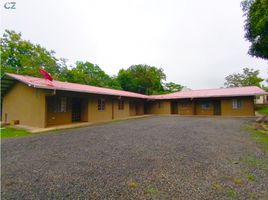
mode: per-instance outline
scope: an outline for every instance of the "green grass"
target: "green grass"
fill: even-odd
[[[259,157],[261,158],[254,156],[256,155],[249,155],[244,157],[240,160],[244,163],[252,167],[255,167],[261,170],[266,170],[264,171],[268,170],[268,158],[266,157]]]
[[[249,166],[256,167],[262,170],[268,170],[268,135],[267,133],[262,131],[263,130],[257,130],[253,128],[254,126],[250,125],[252,126],[247,129],[251,134],[251,136],[254,141],[256,141],[257,144],[264,153],[264,155],[260,157],[258,157],[255,155],[249,155],[245,156],[242,158],[241,159],[242,162],[248,164]],[[249,177],[247,178],[252,180],[255,178],[253,177]]]
[[[236,198],[237,196],[237,194],[235,190],[231,188],[227,190],[226,195],[231,198]]]
[[[159,192],[157,188],[150,186],[151,187],[147,187],[145,190],[145,193],[152,197],[158,196],[159,194]]]
[[[7,127],[1,127],[0,134],[1,132],[1,138],[5,138],[20,137],[30,136],[32,134],[27,131],[22,129],[18,129]]]
[[[257,177],[256,176],[256,175],[252,173],[248,173],[247,175],[247,179],[251,181],[255,181]]]
[[[258,106],[257,108],[256,106],[256,111],[262,114],[268,115],[268,106]]]
[[[139,186],[139,185],[136,181],[132,180],[127,183],[127,184],[129,188],[134,189],[138,188]]]
[[[268,134],[264,132],[258,130],[254,130],[253,132],[252,130],[252,135],[251,135],[252,137],[264,151],[268,156]]]

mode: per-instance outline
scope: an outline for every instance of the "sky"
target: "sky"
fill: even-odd
[[[77,61],[87,61],[99,65],[108,75],[116,75],[121,68],[125,69],[135,64],[145,64],[164,69],[168,81],[178,83],[192,89],[218,88],[223,86],[225,77],[230,74],[241,72],[244,67],[259,69],[263,78],[268,78],[268,61],[251,57],[247,53],[250,44],[244,39],[244,19],[239,0],[205,0],[201,1],[191,0],[74,0],[48,0],[44,1],[30,0],[13,0],[16,9],[6,9],[4,5],[12,0],[1,0],[1,36],[6,28],[7,29],[22,33],[23,39],[39,44],[50,50],[54,50],[58,58],[68,58],[68,64],[73,64]]]

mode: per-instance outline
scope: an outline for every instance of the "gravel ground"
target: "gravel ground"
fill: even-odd
[[[262,152],[244,129],[245,123],[253,119],[237,118],[183,117],[175,116],[157,116],[145,118],[122,121],[82,128],[72,129],[22,138],[6,139],[2,140],[2,199],[135,199],[176,199],[180,200],[201,199],[259,199],[265,195],[265,191],[268,187],[268,171],[242,161],[250,156],[262,156]]]

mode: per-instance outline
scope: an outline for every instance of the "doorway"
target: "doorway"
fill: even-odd
[[[213,102],[214,108],[214,115],[221,115],[221,104],[220,100],[216,100]]]
[[[73,98],[72,101],[72,122],[80,122],[81,120],[81,114],[82,108],[81,110],[82,106],[81,99],[77,98]]]
[[[171,102],[171,114],[178,114],[178,103],[176,102]]]

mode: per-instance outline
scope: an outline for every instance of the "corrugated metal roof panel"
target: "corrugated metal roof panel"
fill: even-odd
[[[200,98],[220,97],[242,96],[252,96],[268,94],[263,90],[260,88],[256,86],[248,86],[246,87],[239,87],[227,88],[211,89],[195,90],[187,91],[183,91],[169,94],[161,95],[151,95],[150,97],[154,99],[173,99]]]
[[[148,96],[136,93],[125,91],[106,88],[92,86],[66,82],[57,81],[55,80],[51,82],[45,79],[35,77],[19,75],[16,74],[6,73],[6,75],[33,87],[46,89],[57,90],[61,90],[79,92],[85,93],[100,94],[108,95],[121,96],[139,98],[147,99],[149,97]]]

